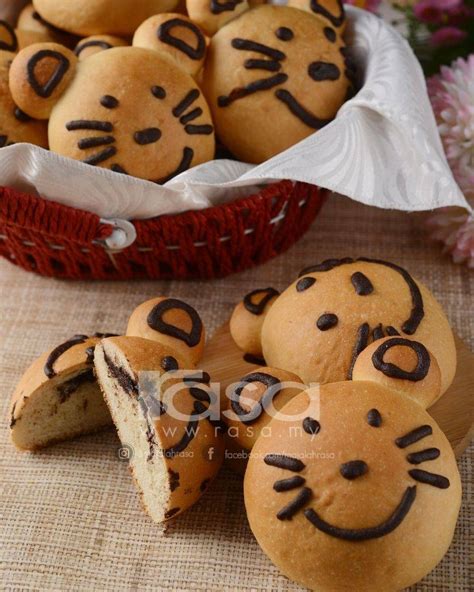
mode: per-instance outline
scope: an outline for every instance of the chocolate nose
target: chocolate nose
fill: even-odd
[[[141,145],[144,145],[156,142],[160,139],[161,135],[161,131],[157,128],[149,128],[139,131],[134,134],[134,138],[136,142]]]
[[[368,465],[364,461],[360,460],[355,460],[345,463],[341,464],[340,468],[340,472],[342,476],[346,479],[351,480],[355,479],[367,473],[368,469]]]

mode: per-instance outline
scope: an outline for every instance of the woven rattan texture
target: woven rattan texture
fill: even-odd
[[[96,215],[77,210],[9,189],[0,187],[0,255],[26,269],[40,274],[65,279],[132,279],[207,278],[222,277],[267,261],[293,244],[308,228],[320,209],[325,192],[309,184],[281,181],[265,187],[260,192],[232,202],[203,210],[135,222],[137,238],[134,244],[120,252],[106,252],[100,243],[111,231],[111,225],[102,224]]]
[[[287,252],[265,265],[223,280],[184,282],[69,283],[30,275],[4,261],[0,262],[0,384],[2,395],[2,412],[0,470],[0,497],[1,588],[7,590],[85,590],[118,591],[144,590],[175,591],[288,591],[301,590],[279,574],[260,550],[247,527],[239,477],[225,470],[196,507],[181,516],[165,535],[142,512],[125,464],[117,459],[118,440],[112,431],[60,445],[35,455],[17,453],[8,442],[7,417],[8,398],[21,373],[37,354],[71,335],[98,330],[122,330],[131,309],[142,300],[157,294],[170,294],[190,301],[202,314],[210,333],[227,318],[235,301],[252,287],[272,285],[282,289],[301,267],[328,257],[364,255],[389,259],[404,265],[430,286],[441,301],[457,332],[474,347],[473,273],[454,265],[422,236],[419,217],[368,208],[341,198],[331,198],[307,235]],[[415,588],[420,591],[466,591],[474,589],[469,569],[474,517],[469,502],[472,495],[472,448],[459,460],[464,486],[464,502],[453,545],[440,566]]]

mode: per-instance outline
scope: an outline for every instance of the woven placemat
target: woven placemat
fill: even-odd
[[[2,590],[120,590],[285,591],[302,590],[279,574],[254,541],[245,517],[240,478],[225,469],[200,502],[174,522],[165,534],[142,511],[125,463],[117,459],[118,439],[112,430],[52,447],[37,455],[17,453],[8,440],[7,411],[9,397],[22,372],[38,354],[76,333],[123,330],[130,311],[143,300],[161,294],[184,298],[199,310],[210,333],[227,319],[237,299],[254,287],[286,287],[300,268],[325,258],[361,255],[384,258],[401,264],[430,286],[443,305],[457,333],[474,347],[473,274],[440,254],[439,247],[428,242],[421,232],[420,217],[369,208],[342,198],[331,198],[309,233],[287,253],[266,265],[220,281],[202,282],[70,283],[40,278],[19,270],[4,261],[0,262],[0,383],[2,402],[0,437],[0,576]],[[464,501],[453,544],[441,564],[414,589],[421,591],[472,591],[469,560],[474,518],[468,503],[472,496],[472,463],[474,447],[469,448],[459,462],[464,486]]]

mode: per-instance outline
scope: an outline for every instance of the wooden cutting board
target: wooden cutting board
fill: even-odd
[[[458,357],[457,372],[452,385],[448,390],[428,411],[440,426],[448,438],[458,458],[467,446],[474,432],[474,355],[460,338],[455,336]],[[220,382],[222,393],[226,387],[257,367],[244,361],[242,352],[238,349],[231,337],[228,322],[216,331],[207,344],[200,366],[211,375],[213,382]]]

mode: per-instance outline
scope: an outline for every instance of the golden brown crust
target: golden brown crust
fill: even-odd
[[[259,436],[269,423],[274,415],[295,396],[299,394],[304,388],[303,384],[299,377],[292,373],[275,368],[267,367],[260,367],[241,378],[230,394],[231,400],[227,399],[228,407],[224,412],[225,421],[228,427],[227,437],[235,441],[234,449],[242,448],[248,451],[252,449]]]
[[[277,299],[266,316],[262,330],[262,349],[267,364],[294,372],[307,384],[314,382],[328,383],[347,379],[350,375],[351,365],[357,348],[370,344],[380,330],[384,336],[399,333],[422,343],[437,360],[441,373],[441,393],[445,392],[454,377],[456,365],[456,351],[452,331],[442,308],[428,289],[404,270],[388,262],[358,260],[350,262],[344,260],[330,261],[308,270]]]
[[[203,78],[203,88],[211,109],[218,136],[222,142],[239,160],[259,164],[309,136],[333,119],[346,98],[351,85],[345,74],[344,43],[338,35],[332,42],[325,37],[323,23],[307,13],[286,7],[266,5],[247,11],[218,31],[211,40]]]
[[[411,339],[394,337],[387,337],[373,342],[359,355],[355,363],[352,376],[353,380],[372,381],[384,386],[398,391],[409,397],[424,408],[430,407],[439,397],[441,393],[441,376],[439,366],[433,355],[420,344]],[[393,369],[386,365],[394,365]],[[403,377],[405,372],[409,378]]]
[[[75,47],[75,53],[79,61],[81,61],[95,54],[113,47],[121,47],[128,46],[127,41],[120,37],[109,35],[93,35],[80,40]]]
[[[252,530],[262,548],[283,573],[304,586],[319,592],[400,590],[413,584],[429,572],[441,559],[451,542],[461,501],[461,483],[454,455],[449,443],[439,427],[420,405],[375,383],[350,381],[326,385],[309,390],[294,398],[282,409],[288,421],[276,417],[270,424],[271,436],[258,438],[248,465],[244,486],[246,510]],[[280,457],[266,455],[286,455],[286,463],[279,462]]]
[[[76,0],[72,2],[64,2],[60,0],[34,0],[34,5],[36,9],[46,21],[60,28],[82,36],[86,36],[98,34],[109,34],[123,36],[132,35],[135,30],[144,20],[157,13],[173,10],[176,4],[176,0],[119,0]]]
[[[6,146],[12,143],[26,142],[47,148],[48,144],[46,123],[32,120],[19,110],[12,97],[9,87],[9,71],[16,54],[5,51],[0,51],[0,137],[2,137],[1,145]]]
[[[169,56],[146,49],[134,47],[117,47],[93,55],[79,64],[75,78],[52,112],[49,127],[50,148],[54,151],[65,156],[162,184],[179,173],[213,158],[215,143],[211,117],[207,103],[192,77],[176,66]],[[187,117],[193,112],[192,122]]]
[[[205,59],[207,47],[204,33],[195,22],[189,18],[178,13],[166,13],[153,16],[143,22],[135,32],[133,39],[133,46],[145,48],[169,55],[180,68],[195,78],[202,68]]]
[[[167,346],[177,351],[181,356],[187,360],[188,366],[192,368],[198,363],[202,356],[205,344],[205,328],[196,310],[188,304],[180,300],[167,297],[157,297],[144,302],[135,308],[129,319],[126,334],[130,336],[142,337]]]
[[[211,0],[186,0],[186,6],[189,16],[210,36],[214,35],[216,32],[230,21],[249,9],[249,2],[246,0],[236,0],[228,2],[215,2],[217,9],[213,11]],[[228,6],[225,10],[218,8],[226,3]]]
[[[230,320],[230,330],[232,337],[239,348],[245,353],[253,356],[262,357],[261,332],[265,317],[278,296],[278,292],[269,287],[261,290],[257,289],[247,295],[243,301],[236,305]],[[256,306],[254,308],[245,303],[248,299]],[[258,305],[263,303],[265,298],[265,304],[263,307]],[[272,297],[272,290],[274,293]]]
[[[53,367],[55,375],[50,379],[44,370],[49,357],[56,348],[54,348],[38,357],[23,374],[13,393],[10,405],[11,417],[12,421],[20,418],[24,405],[33,397],[38,393],[41,387],[48,383],[55,384],[63,380],[65,376],[72,374],[88,366],[92,369],[92,360],[90,351],[101,339],[94,337],[90,337],[66,350],[55,361]]]
[[[328,27],[330,27],[335,30],[340,34],[344,32],[346,25],[346,21],[344,8],[342,0],[288,0],[288,6],[309,12],[317,18],[318,18]]]
[[[73,52],[64,46],[56,43],[38,43],[26,47],[16,56],[11,66],[9,76],[10,91],[15,102],[25,113],[37,119],[48,119],[55,105],[71,82],[75,74],[77,59]]]

